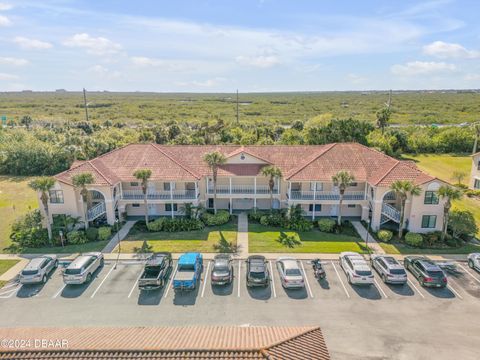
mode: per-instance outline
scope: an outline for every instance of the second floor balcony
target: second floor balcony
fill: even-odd
[[[233,185],[217,185],[217,195],[266,195],[270,194],[269,187],[268,185],[237,185],[239,184]],[[214,191],[213,185],[210,185],[207,190],[207,194],[213,195]],[[276,185],[273,190],[273,195],[279,195],[279,189]]]
[[[291,191],[289,198],[291,200],[332,200],[337,201],[340,199],[340,195],[338,191]],[[344,200],[365,200],[365,191],[346,191],[343,197]]]
[[[183,190],[161,191],[157,191],[147,190],[147,200],[194,200],[198,197],[198,193],[194,190]],[[123,190],[122,195],[122,200],[136,200],[140,201],[144,199],[144,195],[142,190]]]

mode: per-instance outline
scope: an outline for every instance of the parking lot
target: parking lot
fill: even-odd
[[[480,325],[478,321],[469,321],[478,317],[480,310],[480,274],[468,268],[465,263],[457,263],[457,273],[447,273],[449,286],[443,289],[429,289],[421,287],[410,273],[408,284],[401,286],[384,284],[376,273],[374,286],[360,286],[350,285],[338,261],[324,261],[327,278],[319,282],[315,277],[309,261],[302,260],[300,264],[306,280],[304,289],[283,289],[274,260],[267,263],[271,274],[270,285],[264,288],[246,288],[246,265],[244,260],[234,260],[234,282],[226,286],[212,286],[210,281],[211,261],[205,261],[202,276],[195,291],[189,292],[175,292],[171,286],[172,275],[166,288],[149,291],[139,291],[137,284],[144,262],[133,260],[119,262],[116,268],[114,262],[106,261],[104,267],[98,270],[89,284],[64,286],[62,276],[62,265],[53,273],[45,285],[22,286],[16,283],[7,284],[0,292],[0,326],[132,326],[219,325],[320,325],[324,330],[328,344],[335,358],[354,358],[366,347],[373,347],[379,358],[384,358],[393,351],[390,347],[391,337],[398,332],[409,352],[416,353],[423,341],[445,347],[443,355],[451,354],[449,331],[472,334],[463,338],[465,359],[477,349],[480,336]],[[345,352],[345,335],[353,346]],[[385,335],[384,328],[389,328],[389,333]],[[401,324],[398,330],[394,324]],[[175,273],[176,265],[175,260],[173,266]],[[431,334],[433,328],[437,333]]]

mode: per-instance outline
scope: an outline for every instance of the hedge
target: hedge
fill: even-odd
[[[422,234],[409,232],[405,236],[405,242],[409,245],[415,247],[420,247],[423,243],[423,239]]]
[[[392,239],[393,235],[393,234],[391,231],[387,230],[379,230],[377,233],[377,235],[378,239],[384,242],[388,242]]]

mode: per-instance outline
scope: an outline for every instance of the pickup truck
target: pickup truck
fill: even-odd
[[[157,289],[164,286],[167,282],[170,274],[172,270],[172,258],[171,253],[165,252],[159,252],[154,254],[148,258],[144,268],[144,270],[140,277],[138,282],[138,286],[140,290],[148,290]]]
[[[203,262],[203,256],[199,253],[185,253],[179,258],[177,271],[174,276],[173,282],[173,286],[174,290],[195,290],[197,282],[200,278],[202,270]]]

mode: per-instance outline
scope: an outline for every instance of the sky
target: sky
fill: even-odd
[[[223,92],[318,91],[408,89],[465,89],[480,88],[480,0],[389,1],[369,0],[220,0],[216,1],[198,0],[88,0],[0,0],[0,91],[16,91],[20,90],[49,91],[57,89],[102,91]]]

